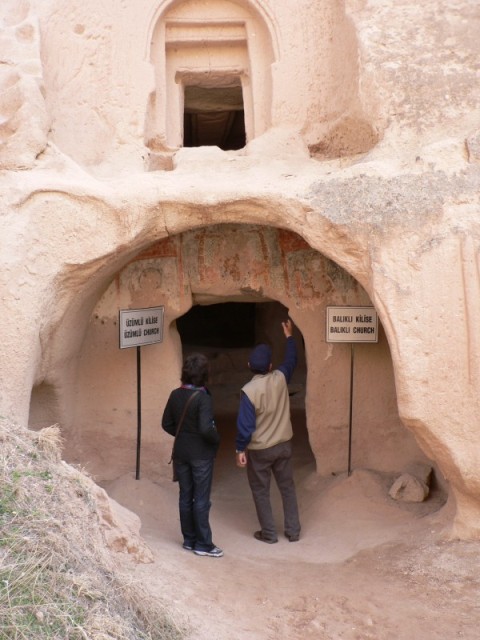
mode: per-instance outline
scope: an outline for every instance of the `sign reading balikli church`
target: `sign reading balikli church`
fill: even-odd
[[[357,307],[349,306],[328,306],[326,309],[326,342],[363,342],[378,343],[378,322],[377,313],[374,307],[368,306],[361,306]]]
[[[350,343],[350,350],[351,354],[350,363],[349,419],[348,440],[348,465],[347,472],[349,477],[352,469],[352,431],[353,409],[354,365],[354,343],[378,343],[378,320],[376,311],[373,306],[327,306],[326,311],[326,343]]]

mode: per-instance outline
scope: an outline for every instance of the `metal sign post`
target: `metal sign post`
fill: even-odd
[[[378,320],[376,310],[372,307],[354,307],[344,306],[338,307],[328,306],[326,310],[326,342],[334,342],[351,343],[350,372],[349,426],[348,445],[348,476],[351,476],[352,436],[353,408],[354,364],[354,343],[378,343]]]
[[[348,449],[348,466],[347,473],[349,477],[351,474],[351,462],[352,440],[352,427],[353,405],[353,394],[354,362],[354,343],[351,343],[350,383],[350,387],[349,418],[349,426]]]
[[[136,347],[137,351],[136,357],[137,367],[137,438],[136,461],[136,479],[138,480],[140,476],[141,427],[141,346],[162,342],[163,336],[164,306],[141,309],[119,310],[119,336],[120,348]]]
[[[136,350],[137,359],[136,357],[137,365],[137,440],[136,463],[136,474],[135,476],[137,480],[139,479],[140,469],[140,462],[141,440],[141,347],[137,345]]]

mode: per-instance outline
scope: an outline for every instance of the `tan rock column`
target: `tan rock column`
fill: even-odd
[[[467,235],[457,226],[456,230],[443,230],[418,245],[411,235],[400,251],[398,246],[383,247],[375,271],[376,306],[382,313],[395,367],[399,413],[404,422],[413,432],[426,454],[435,461],[450,484],[456,505],[452,534],[464,538],[480,537],[480,434],[479,425],[480,337],[478,331],[480,299],[479,263],[477,253],[478,240],[471,229]]]

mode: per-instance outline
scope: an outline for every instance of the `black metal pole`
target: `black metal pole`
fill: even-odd
[[[353,385],[354,363],[354,343],[351,343],[351,355],[350,388],[350,397],[349,420],[349,428],[348,451],[348,476],[352,475],[351,474],[351,465],[352,443],[352,425],[353,403]]]
[[[139,480],[140,470],[140,460],[141,438],[141,353],[140,351],[141,347],[137,345],[137,442],[136,465],[136,479]]]

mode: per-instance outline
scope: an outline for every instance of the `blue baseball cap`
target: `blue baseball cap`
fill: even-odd
[[[253,349],[250,355],[249,360],[249,365],[252,370],[264,373],[268,371],[272,360],[272,353],[271,349],[268,345],[264,344],[260,344]]]

